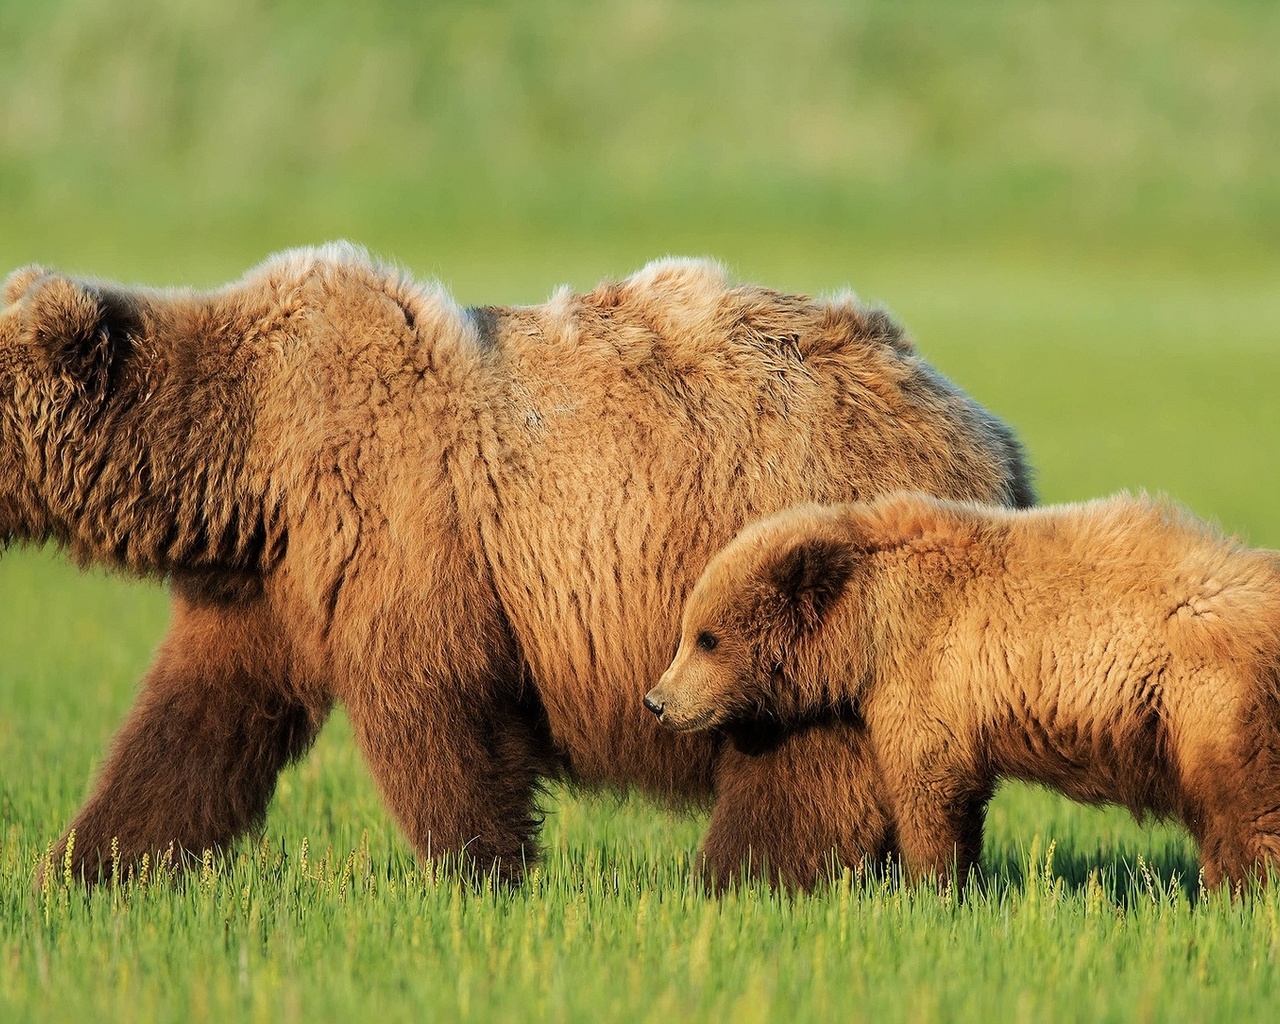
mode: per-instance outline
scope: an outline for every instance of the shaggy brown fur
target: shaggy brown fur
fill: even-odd
[[[515,878],[532,854],[538,780],[558,775],[586,785],[633,786],[678,803],[719,796],[704,852],[721,875],[767,857],[780,877],[810,884],[831,852],[845,862],[880,853],[880,831],[862,827],[876,800],[849,788],[864,755],[842,725],[775,738],[751,757],[710,739],[659,731],[637,699],[670,656],[680,603],[709,555],[747,521],[801,500],[839,501],[907,485],[970,499],[1025,505],[1033,500],[1019,448],[1007,429],[927,367],[887,316],[845,299],[826,303],[727,283],[710,263],[668,260],[583,296],[560,292],[542,307],[461,309],[439,288],[417,283],[345,245],[279,255],[229,287],[208,294],[138,290],[24,269],[8,280],[0,326],[0,533],[10,540],[63,542],[79,559],[173,579],[174,623],[87,804],[76,819],[75,867],[96,873],[114,835],[127,859],[174,842],[189,850],[221,845],[260,822],[281,766],[306,751],[335,699],[345,704],[371,771],[409,839],[422,854],[464,851],[478,865]]]
[[[687,602],[679,653],[646,702],[673,729],[699,729],[765,714],[789,720],[852,703],[861,712],[903,858],[914,872],[939,873],[956,864],[962,879],[980,853],[985,806],[999,777],[1043,782],[1080,801],[1122,803],[1135,813],[1180,817],[1200,844],[1206,883],[1238,882],[1264,862],[1280,866],[1280,552],[1246,549],[1171,504],[1131,497],[1015,513],[906,494],[857,505],[799,507],[749,527],[711,561]],[[850,780],[861,799],[869,783]]]

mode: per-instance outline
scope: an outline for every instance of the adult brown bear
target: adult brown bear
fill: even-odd
[[[704,853],[722,878],[747,862],[793,884],[811,884],[832,852],[845,863],[886,852],[861,837],[885,834],[874,786],[848,787],[860,773],[857,723],[827,723],[783,737],[752,755],[720,740],[661,731],[639,702],[673,652],[681,603],[710,555],[748,521],[800,501],[839,502],[907,486],[955,497],[1025,506],[1033,500],[1021,452],[1009,430],[930,369],[886,316],[844,300],[825,303],[727,283],[721,270],[707,262],[663,261],[582,297],[560,291],[543,307],[461,309],[441,289],[415,282],[346,244],[282,254],[215,293],[162,292],[77,281],[30,267],[9,277],[0,318],[0,530],[7,540],[62,542],[80,559],[171,580],[173,623],[75,828],[74,869],[96,878],[114,836],[125,861],[174,842],[187,851],[222,845],[261,821],[281,767],[307,750],[335,700],[344,703],[372,775],[420,854],[465,853],[475,865],[515,879],[531,857],[539,780],[636,787],[672,802],[717,799]]]

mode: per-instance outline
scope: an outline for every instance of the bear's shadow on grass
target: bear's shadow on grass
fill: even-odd
[[[1083,895],[1095,881],[1107,899],[1118,906],[1128,908],[1135,904],[1169,899],[1179,893],[1193,905],[1198,902],[1202,894],[1199,862],[1195,854],[1170,844],[1157,845],[1148,852],[1056,842],[1050,853],[1034,845],[1029,849],[1019,843],[986,850],[982,858],[980,869],[969,883],[982,893],[993,898],[1007,891],[1022,892],[1029,884],[1061,882],[1066,894]]]

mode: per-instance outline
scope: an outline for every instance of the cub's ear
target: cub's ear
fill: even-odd
[[[828,609],[844,591],[855,565],[855,554],[852,544],[832,538],[809,538],[794,544],[784,550],[772,565],[770,579],[787,611],[794,616],[800,629],[813,629],[820,625]]]
[[[96,289],[82,286],[61,275],[44,275],[28,281],[18,298],[26,301],[26,307],[22,313],[29,338],[38,359],[42,360],[51,372],[70,379],[92,393],[105,391],[112,355],[112,340],[110,335],[106,305]],[[19,271],[9,279],[5,291],[7,297],[10,283],[17,289],[26,271]]]

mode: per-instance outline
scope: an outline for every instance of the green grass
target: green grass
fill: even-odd
[[[0,270],[29,261],[152,284],[218,284],[280,247],[347,235],[451,285],[462,302],[539,301],[563,280],[584,287],[670,251],[716,254],[744,278],[815,293],[849,285],[898,313],[936,364],[1017,428],[1028,445],[1045,500],[1075,500],[1125,487],[1167,491],[1258,544],[1280,547],[1280,77],[1280,7],[1251,0],[1140,0],[1131,4],[810,2],[782,5],[666,0],[452,4],[120,0],[0,1]],[[853,878],[794,900],[754,888],[714,901],[696,891],[688,871],[704,822],[622,798],[551,794],[541,867],[515,892],[475,891],[414,861],[380,805],[339,713],[307,760],[283,776],[263,835],[206,870],[86,894],[59,881],[33,892],[36,863],[77,807],[165,627],[161,589],[72,570],[52,552],[9,551],[0,571],[0,1020],[404,1019],[1229,1020],[1270,1018],[1280,995],[1280,893],[1231,900],[1199,893],[1194,850],[1178,828],[1140,826],[1118,810],[1086,809],[1026,786],[1004,787],[991,808],[982,882],[964,901]]]
[[[803,0],[782,7],[759,0],[637,0],[440,3],[241,0],[8,0],[0,6],[0,259],[45,258],[103,273],[179,281],[215,281],[280,246],[350,234],[423,267],[456,272],[459,251],[565,274],[567,256],[584,249],[758,251],[879,254],[886,248],[1013,251],[1018,258],[1108,253],[1246,268],[1277,252],[1280,203],[1280,79],[1273,72],[1280,8],[1257,0],[1143,0],[1107,6],[1016,0],[976,0],[971,3]]]

